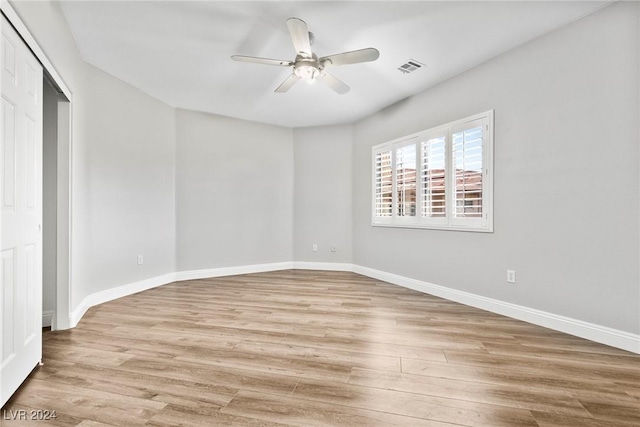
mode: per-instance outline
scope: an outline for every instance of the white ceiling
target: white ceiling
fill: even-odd
[[[445,1],[145,1],[62,1],[62,7],[84,60],[172,106],[291,127],[349,123],[426,89],[508,50],[576,20],[606,5],[608,1],[475,1],[467,2]],[[332,68],[333,74],[351,86],[351,92],[340,96],[323,85],[300,82],[285,94],[274,93],[275,88],[291,73],[289,68],[231,61],[230,56],[236,54],[293,60],[295,54],[285,22],[290,16],[304,19],[315,36],[314,52],[321,56],[375,46],[381,53],[376,62],[348,65]],[[427,65],[412,74],[404,75],[396,69],[411,58]]]

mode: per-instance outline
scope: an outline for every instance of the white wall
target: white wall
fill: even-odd
[[[294,261],[351,263],[352,259],[352,160],[353,126],[347,125],[295,129],[294,136],[295,190],[294,195]],[[318,251],[312,252],[313,243],[318,244]],[[335,246],[336,251],[331,253],[331,246]]]
[[[175,120],[174,109],[119,80],[87,64],[86,106],[87,110],[85,122],[86,136],[85,181],[77,184],[85,189],[87,210],[79,221],[74,245],[82,252],[82,260],[73,259],[76,265],[74,282],[83,288],[72,300],[75,306],[84,296],[106,289],[175,271]],[[137,255],[143,255],[143,265],[137,265]]]
[[[354,260],[356,264],[633,333],[640,333],[639,218],[639,64],[638,3],[618,3],[485,63],[442,84],[360,121],[355,127],[354,162]],[[378,228],[370,227],[371,185],[371,149],[373,145],[489,109],[495,109],[495,230],[494,234],[406,229]],[[506,268],[517,270],[517,285],[506,284]]]
[[[291,129],[261,124],[198,112],[176,110],[176,194],[178,271],[183,271],[291,261],[293,242],[293,141]]]

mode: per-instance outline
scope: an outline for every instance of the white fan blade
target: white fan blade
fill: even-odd
[[[274,92],[278,93],[282,93],[287,92],[299,79],[300,81],[300,77],[295,74],[292,73],[278,88],[276,88]]]
[[[287,24],[293,44],[297,54],[306,58],[311,58],[312,56],[308,27],[305,22],[297,18],[291,18],[287,20]]]
[[[332,89],[339,94],[345,94],[350,91],[350,87],[346,84],[333,75],[326,72],[323,72],[317,79]]]
[[[374,48],[366,48],[363,49],[327,56],[320,58],[319,61],[324,67],[351,64],[374,61],[378,59],[379,55],[379,51]]]
[[[264,58],[248,56],[238,55],[234,55],[230,58],[235,61],[255,63],[268,65],[285,66],[291,66],[294,64],[290,61]]]

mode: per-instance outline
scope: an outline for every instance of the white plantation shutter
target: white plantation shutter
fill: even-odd
[[[454,208],[452,214],[453,218],[483,218],[483,140],[484,128],[482,120],[477,120],[458,127],[452,132],[452,158],[454,186]]]
[[[411,217],[416,216],[416,143],[403,146],[396,149],[396,194],[397,210],[396,215],[399,217]]]
[[[444,218],[446,214],[445,181],[446,175],[445,171],[446,159],[446,137],[443,135],[423,141],[420,148],[421,154],[421,182],[422,186],[421,199],[422,208],[421,211],[423,217],[438,218]]]
[[[374,217],[391,217],[393,212],[393,197],[392,164],[392,151],[390,150],[380,151],[375,154],[374,175],[375,196],[374,207]]]
[[[419,228],[425,228],[493,232],[492,192],[493,166],[493,110],[481,114],[427,130],[373,147],[373,225]]]

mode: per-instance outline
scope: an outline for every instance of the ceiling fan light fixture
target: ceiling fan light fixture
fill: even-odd
[[[313,80],[320,75],[320,70],[317,64],[313,62],[309,61],[301,61],[294,66],[294,73],[299,77],[304,80]]]

